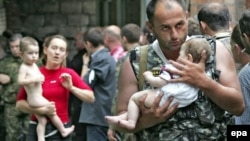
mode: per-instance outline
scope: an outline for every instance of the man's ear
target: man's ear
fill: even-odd
[[[153,26],[151,22],[147,21],[146,20],[146,25],[151,33],[153,33]]]
[[[201,21],[200,20],[200,25],[202,30],[205,31],[207,27],[207,24],[205,22]]]
[[[234,44],[234,46],[233,46],[235,49],[237,55],[240,55],[242,50],[240,46],[238,44]]]
[[[88,41],[86,41],[86,45],[89,47],[93,45]]]
[[[127,38],[124,36],[122,36],[122,40],[127,43]]]

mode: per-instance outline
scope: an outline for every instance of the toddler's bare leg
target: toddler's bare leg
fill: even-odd
[[[45,116],[37,115],[36,116],[36,117],[38,121],[37,129],[37,133],[38,141],[45,141],[45,136],[44,138],[45,134],[45,129],[47,121],[46,117]]]
[[[62,136],[62,137],[66,137],[71,134],[74,130],[75,126],[73,124],[71,127],[65,128],[59,117],[56,115],[51,115],[53,116],[49,116],[49,117],[51,120],[54,126],[58,129]]]

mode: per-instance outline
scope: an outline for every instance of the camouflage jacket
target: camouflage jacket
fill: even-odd
[[[18,84],[17,83],[17,78],[19,69],[21,62],[22,62],[20,58],[12,57],[14,56],[11,55],[7,56],[3,59],[0,62],[0,73],[8,75],[10,78],[10,82],[7,84],[3,85],[2,90],[1,96],[4,103],[9,104],[15,104],[16,100],[16,98],[19,88],[20,88]]]
[[[156,125],[155,126],[141,131],[136,133],[137,141],[195,141],[199,141],[226,140],[226,125],[232,122],[232,115],[228,114],[214,103],[201,91],[198,92],[198,98],[195,102],[188,106],[183,108],[179,108],[177,112],[169,119],[164,123]],[[152,45],[149,45],[148,50],[147,66],[147,70],[152,70],[154,74],[159,74],[160,67],[165,64],[159,57],[153,49]],[[206,63],[206,72],[208,76],[214,79],[219,77],[217,72],[219,72],[215,70],[215,54],[214,52]],[[138,80],[139,72],[140,49],[138,46],[133,53],[131,53],[130,59],[135,73]],[[209,39],[212,49],[215,53],[215,41],[213,39]],[[148,89],[151,87],[146,84],[145,83],[143,89]]]
[[[231,47],[230,43],[231,37],[231,33],[229,32],[218,32],[220,33],[216,33],[213,37],[217,40],[221,41],[227,49],[231,52]]]

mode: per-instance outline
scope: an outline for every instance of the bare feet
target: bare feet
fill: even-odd
[[[65,128],[63,132],[60,134],[64,137],[66,137],[71,134],[74,130],[75,126],[73,124],[71,127]]]

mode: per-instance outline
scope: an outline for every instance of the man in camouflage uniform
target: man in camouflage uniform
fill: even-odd
[[[128,132],[135,132],[138,141],[199,141],[226,140],[226,126],[232,121],[232,117],[226,115],[226,111],[236,115],[241,115],[245,107],[243,98],[235,69],[233,59],[231,55],[221,42],[208,39],[214,52],[214,56],[210,56],[209,62],[206,62],[206,68],[202,67],[204,65],[206,56],[205,51],[201,57],[201,61],[197,64],[182,59],[176,60],[179,62],[171,61],[177,59],[181,44],[186,40],[187,34],[187,16],[184,0],[152,0],[147,7],[147,13],[149,22],[147,23],[157,39],[148,47],[146,65],[146,70],[157,70],[164,64],[169,63],[173,64],[178,70],[167,70],[182,77],[169,80],[169,83],[182,82],[189,84],[200,89],[197,100],[192,104],[186,107],[177,109],[177,103],[170,107],[169,106],[173,98],[170,98],[162,107],[158,106],[162,96],[157,97],[152,107],[148,108],[144,106],[145,96],[140,103],[140,109],[141,113],[135,130],[129,131],[121,127],[116,127],[119,131]],[[119,93],[117,99],[117,113],[122,113],[127,110],[128,101],[132,94],[139,90],[138,87],[141,77],[139,77],[141,60],[140,53],[141,47],[135,49],[135,53],[131,53],[130,58],[125,61],[121,70],[119,81]],[[144,82],[143,89],[147,89],[152,88]],[[157,75],[158,70],[153,73]]]
[[[4,103],[4,114],[6,129],[6,135],[5,140],[8,141],[24,141],[29,119],[29,115],[23,113],[19,111],[15,108],[16,98],[19,89],[19,85],[17,83],[17,76],[20,64],[21,64],[21,59],[19,56],[19,47],[20,39],[22,38],[21,34],[14,34],[9,40],[9,45],[11,53],[11,54],[5,57],[0,63],[0,74],[6,78],[9,78],[9,83],[7,80],[3,85],[3,90],[1,94],[1,97]],[[0,77],[0,79],[2,78],[4,77]]]
[[[0,139],[3,141],[5,141],[5,129],[4,114],[4,105],[3,101],[1,97],[2,91],[2,83],[4,83],[4,81],[7,81],[3,79],[3,82],[1,79],[2,76],[0,76],[0,122],[1,120],[0,125]],[[2,36],[0,36],[0,63],[7,54],[6,52],[7,42],[6,38]]]

